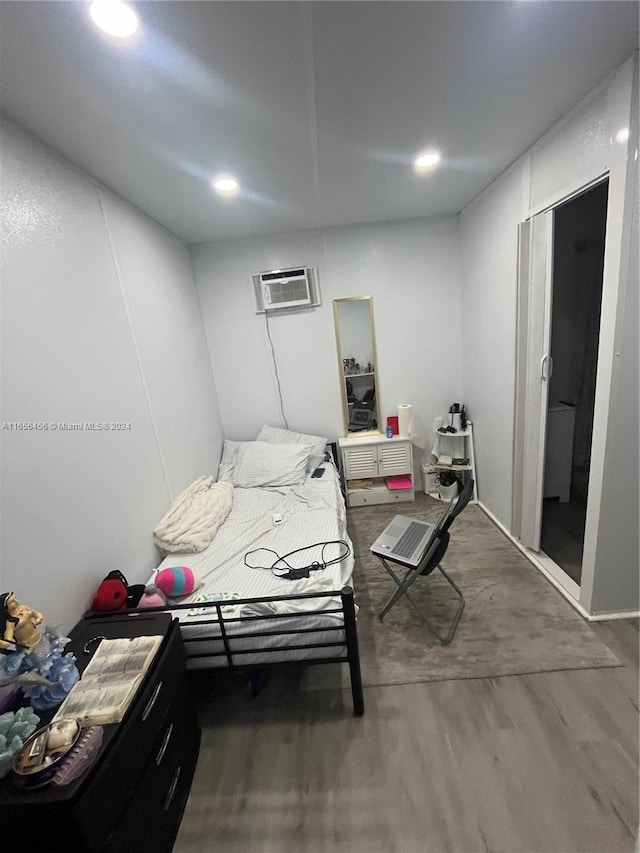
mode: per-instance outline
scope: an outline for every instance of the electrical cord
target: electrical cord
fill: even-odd
[[[271,349],[272,357],[277,385],[281,415],[286,429],[288,430],[289,426],[286,417],[284,413],[282,393],[278,370],[277,361],[270,331],[268,316],[268,309],[265,308],[265,322],[267,335]]]
[[[244,557],[244,564],[250,568],[271,570],[276,577],[293,580],[303,578],[310,578],[310,571],[322,570],[329,566],[340,562],[351,554],[351,548],[345,540],[333,540],[313,544],[296,549],[280,557],[274,550],[267,548],[259,548],[246,553]],[[296,568],[286,561],[294,555],[315,548],[321,548],[319,560],[312,561],[308,565]],[[271,565],[252,565],[247,559],[262,552],[272,554],[276,558]],[[325,549],[332,545],[343,546],[343,552],[336,557],[329,559],[325,559]],[[279,562],[284,565],[278,567]]]

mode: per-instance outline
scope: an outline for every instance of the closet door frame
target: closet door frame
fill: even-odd
[[[544,474],[548,388],[548,358],[550,346],[553,262],[553,221],[554,209],[608,179],[610,190],[607,212],[607,236],[611,236],[609,216],[611,208],[611,183],[608,169],[586,183],[570,187],[537,207],[519,228],[516,375],[514,431],[514,456],[512,534],[526,549],[535,563],[588,614],[590,610],[596,556],[610,391],[618,286],[612,287],[610,270],[616,266],[615,249],[607,239],[605,246],[605,260],[590,473],[582,568],[582,581],[579,587],[547,556],[539,552]]]

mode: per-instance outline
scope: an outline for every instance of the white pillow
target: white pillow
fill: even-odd
[[[238,446],[242,443],[240,442],[229,440],[224,440],[223,451],[218,471],[218,481],[230,481]]]
[[[249,442],[236,442],[226,441],[221,462],[219,478],[226,480],[236,487],[247,488],[292,485],[300,483],[305,479],[310,450],[309,446],[289,444],[273,444],[261,441]]]
[[[310,447],[310,453],[308,466],[308,470],[311,471],[320,465],[324,461],[327,439],[323,437],[307,434],[300,433],[280,428],[276,428],[269,425],[264,425],[255,440],[275,444],[295,444]]]

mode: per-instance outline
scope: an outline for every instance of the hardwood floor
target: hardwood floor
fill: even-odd
[[[175,849],[176,853],[422,853],[493,851],[497,853],[553,853],[634,851],[638,827],[638,621],[595,623],[593,628],[623,662],[622,667],[383,687],[365,688],[366,716],[353,718],[348,691],[298,691],[298,670],[276,671],[259,697],[251,698],[240,676],[218,675],[209,699],[202,703],[203,740],[196,776]]]

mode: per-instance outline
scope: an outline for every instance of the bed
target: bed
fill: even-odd
[[[265,427],[255,442],[226,442],[216,483],[233,486],[232,506],[207,547],[197,553],[174,550],[163,559],[150,581],[163,569],[186,565],[202,583],[191,595],[170,601],[167,609],[179,620],[190,669],[247,669],[255,675],[267,668],[296,662],[308,664],[345,663],[349,666],[354,713],[361,716],[364,711],[352,578],[354,562],[352,544],[347,533],[345,504],[334,454],[328,453],[323,439],[318,438],[310,451],[309,436]],[[324,474],[311,476],[318,468]]]

